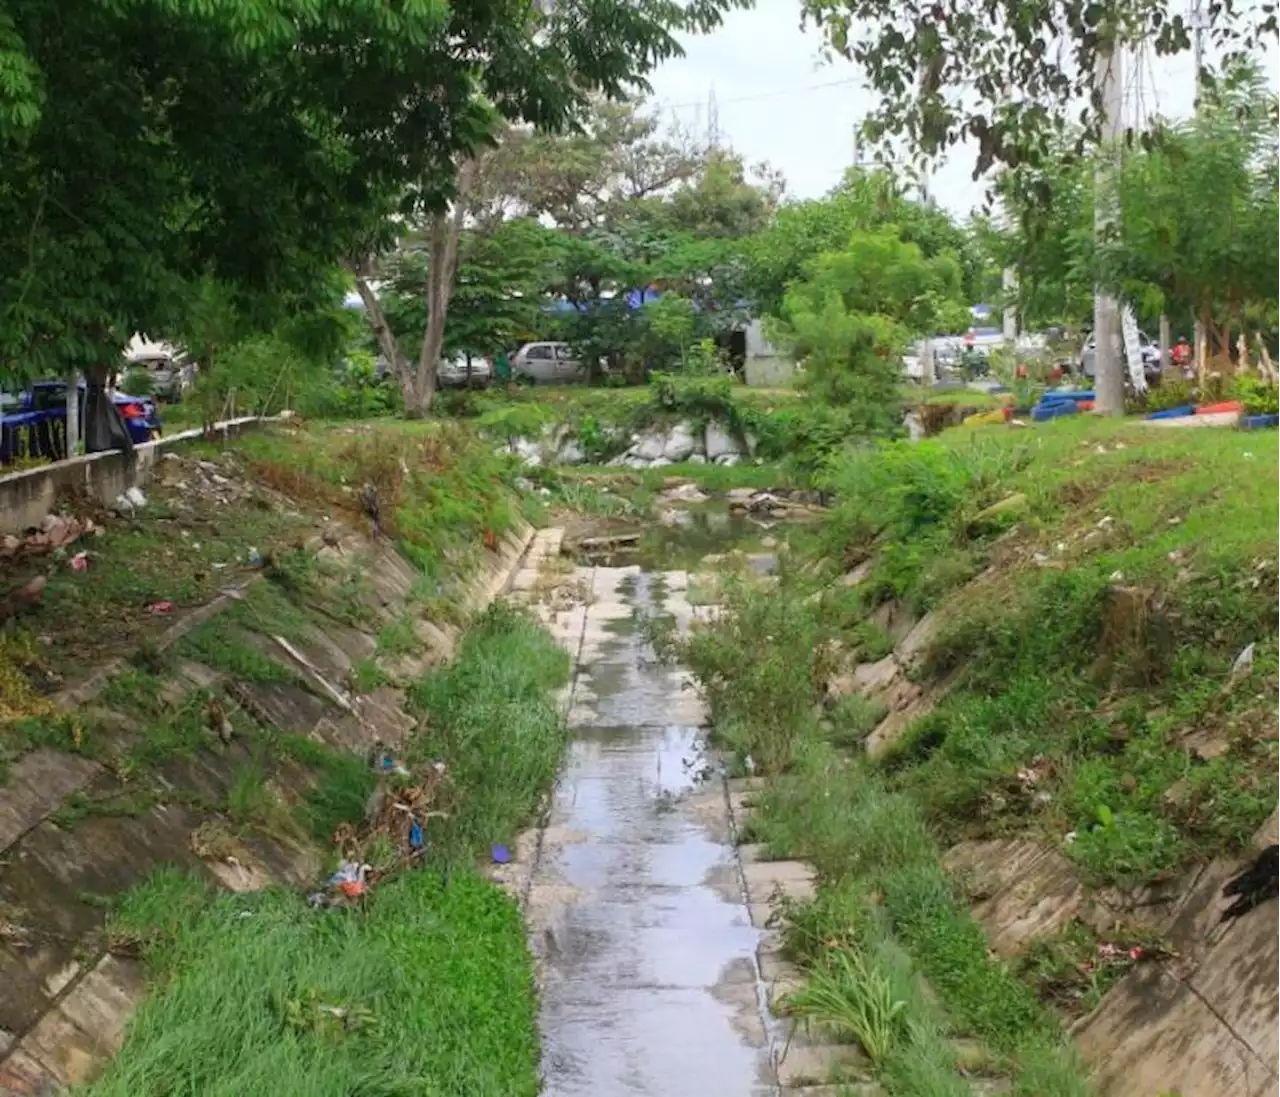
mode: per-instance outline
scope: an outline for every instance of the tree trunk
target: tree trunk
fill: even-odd
[[[459,166],[455,200],[450,211],[432,216],[429,233],[428,308],[427,323],[414,380],[414,401],[412,411],[406,400],[406,413],[418,418],[430,410],[437,387],[437,377],[449,302],[451,298],[456,270],[458,246],[468,198],[476,176],[477,162],[469,159]]]
[[[381,350],[392,372],[401,383],[407,395],[409,390],[406,386],[411,380],[408,363],[400,348],[379,301],[371,286],[367,276],[369,272],[367,263],[364,269],[356,272],[355,282],[357,291],[365,308],[366,316]]]

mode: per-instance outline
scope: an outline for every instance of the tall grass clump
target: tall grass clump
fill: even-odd
[[[311,911],[302,896],[283,891],[211,896],[201,884],[165,870],[134,891],[110,924],[115,940],[136,940],[161,988],[142,1004],[130,1025],[123,1048],[98,1081],[80,1090],[82,1097],[170,1097],[223,1094],[239,1097],[348,1097],[352,1094],[497,1094],[534,1097],[539,1088],[533,974],[518,910],[512,901],[471,869],[444,876],[430,870],[404,874],[372,892],[363,910]]]
[[[410,757],[415,763],[446,762],[449,795],[442,807],[448,814],[441,831],[451,852],[465,855],[487,848],[491,843],[509,840],[523,823],[527,822],[554,781],[567,740],[566,727],[551,692],[568,680],[570,657],[527,612],[499,603],[489,609],[467,632],[455,661],[428,674],[411,690],[411,706],[422,718],[422,730],[411,740]]]
[[[694,671],[707,698],[720,740],[738,755],[751,757],[757,770],[776,774],[790,766],[804,737],[814,726],[819,683],[825,680],[828,658],[825,634],[814,606],[800,597],[781,597],[752,584],[729,579],[722,584],[724,613],[714,627],[695,631],[681,648],[681,659]],[[797,577],[784,573],[779,580],[790,591],[799,585]]]

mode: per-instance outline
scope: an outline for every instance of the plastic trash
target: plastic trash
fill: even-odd
[[[1233,681],[1242,677],[1246,677],[1251,673],[1254,661],[1255,643],[1251,641],[1238,655],[1234,661],[1230,673],[1230,677]]]
[[[157,601],[148,605],[147,609],[151,614],[156,615],[171,613],[175,608],[173,603],[169,601]]]
[[[247,556],[247,560],[250,565],[255,567],[262,566],[264,562],[264,558],[256,547],[251,547],[248,551]]]
[[[75,571],[86,571],[89,565],[88,552],[82,551],[73,556],[70,561],[71,568]]]
[[[1186,404],[1150,413],[1147,418],[1152,420],[1178,418],[1190,416],[1194,414],[1196,409],[1192,404]]]
[[[423,850],[424,844],[423,830],[420,822],[415,818],[411,825],[409,835],[409,843],[412,850],[417,851]]]
[[[366,874],[371,866],[348,860],[341,863],[336,871],[327,881],[327,885],[331,890],[335,890],[347,898],[358,898],[367,892]]]
[[[1239,425],[1244,429],[1265,429],[1280,426],[1280,414],[1265,414],[1261,415],[1250,415],[1242,417]]]
[[[511,860],[511,854],[508,848],[502,844],[494,844],[491,849],[491,853],[492,861],[496,864],[508,864]]]

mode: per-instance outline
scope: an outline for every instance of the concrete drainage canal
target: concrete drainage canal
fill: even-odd
[[[640,1095],[663,1097],[752,1097],[779,1092],[771,1027],[758,955],[763,930],[754,921],[734,836],[734,808],[743,793],[724,778],[704,748],[705,709],[684,669],[658,663],[637,625],[641,615],[668,614],[682,630],[707,609],[690,604],[688,572],[637,566],[606,566],[581,561],[570,573],[559,564],[559,590],[574,590],[576,605],[543,608],[544,619],[575,657],[574,677],[565,701],[572,741],[545,827],[540,831],[527,894],[527,919],[540,970],[544,1092],[549,1097]],[[547,544],[545,530],[541,550],[544,570],[557,543]],[[523,578],[526,589],[536,588],[536,559]]]

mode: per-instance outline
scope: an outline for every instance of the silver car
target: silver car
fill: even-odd
[[[585,365],[578,361],[571,346],[567,343],[553,342],[538,342],[523,344],[512,360],[512,370],[514,378],[522,378],[540,383],[568,382],[586,379]]]
[[[488,385],[492,378],[492,367],[487,358],[461,354],[446,360],[442,360],[437,370],[437,379],[441,387],[483,387]]]
[[[126,359],[125,372],[142,371],[150,377],[152,396],[171,402],[178,402],[189,392],[195,381],[195,366],[181,352],[149,351],[131,355]]]

